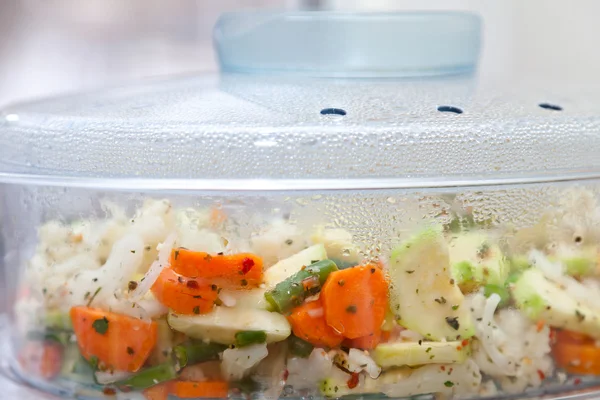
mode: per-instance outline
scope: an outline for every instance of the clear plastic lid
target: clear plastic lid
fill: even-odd
[[[215,45],[224,71],[216,75],[189,76],[12,106],[4,111],[0,125],[0,181],[21,180],[130,187],[133,179],[146,188],[191,188],[212,190],[415,187],[470,185],[596,177],[600,176],[598,90],[587,88],[530,87],[520,84],[483,88],[471,74],[450,74],[474,70],[479,50],[480,23],[477,17],[467,14],[340,14],[332,13],[260,14],[224,16],[216,28]]]

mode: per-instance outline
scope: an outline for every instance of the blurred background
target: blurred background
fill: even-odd
[[[481,62],[481,79],[525,79],[532,77],[556,80],[595,80],[600,69],[600,54],[596,44],[600,42],[600,28],[596,20],[600,14],[600,0],[444,0],[237,0],[3,0],[0,7],[0,106],[19,100],[121,83],[128,80],[160,75],[217,70],[211,46],[211,30],[220,12],[243,8],[309,8],[376,11],[417,9],[447,9],[476,11],[485,19],[484,50]]]

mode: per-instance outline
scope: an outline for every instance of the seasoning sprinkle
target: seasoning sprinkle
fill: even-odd
[[[357,306],[355,305],[350,305],[346,308],[346,312],[354,314],[357,312]]]
[[[448,325],[452,327],[453,329],[458,330],[460,326],[459,324],[458,317],[446,317],[445,319]]]

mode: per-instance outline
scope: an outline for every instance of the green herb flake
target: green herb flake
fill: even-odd
[[[432,349],[432,347],[428,347],[426,350],[426,353],[429,353]]]
[[[452,327],[453,329],[458,330],[460,326],[459,322],[457,317],[446,317],[445,319],[448,325]]]
[[[575,314],[579,322],[581,322],[585,320],[585,315],[578,310],[575,310]]]
[[[453,387],[454,385],[455,384],[451,381],[447,381],[443,384],[447,387]]]
[[[193,313],[196,314],[200,314],[200,311],[199,306],[195,306],[193,309]]]
[[[452,308],[453,312],[454,311],[458,310],[459,306],[460,305],[453,305]]]
[[[92,326],[96,332],[103,335],[107,332],[109,324],[108,318],[104,317],[103,318],[97,319],[92,323]]]
[[[91,304],[98,293],[100,292],[101,288],[102,287],[98,287],[94,293],[89,299],[87,305],[87,307],[90,307]]]

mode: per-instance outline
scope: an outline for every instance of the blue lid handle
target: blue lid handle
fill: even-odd
[[[469,73],[475,69],[480,51],[481,21],[479,17],[471,13],[453,12],[364,13],[325,12],[319,11],[302,11],[298,12],[236,12],[223,14],[214,29],[214,42],[222,72],[296,74],[301,75],[331,77],[411,77]]]

